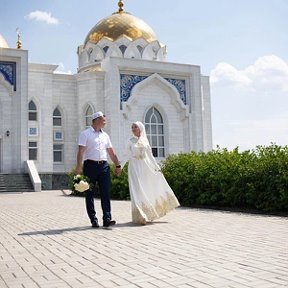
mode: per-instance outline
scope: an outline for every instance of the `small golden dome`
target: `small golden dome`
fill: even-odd
[[[125,36],[132,41],[133,41],[139,38],[143,38],[145,40],[149,43],[157,39],[155,34],[151,27],[142,20],[126,12],[121,11],[113,13],[111,16],[109,16],[103,19],[94,26],[91,30],[87,36],[84,43],[91,42],[95,44],[100,41],[104,37],[106,37],[112,41],[118,40],[117,39],[122,36]]]
[[[2,35],[0,33],[0,48],[9,48],[8,44]]]

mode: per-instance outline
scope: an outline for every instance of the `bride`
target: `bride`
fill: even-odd
[[[163,216],[168,212],[180,205],[177,199],[162,173],[158,164],[152,154],[152,150],[146,135],[145,126],[139,121],[132,123],[132,129],[133,137],[129,139],[123,161],[121,160],[122,168],[128,160],[128,177],[129,187],[132,209],[132,222],[145,225],[149,221],[157,219]]]

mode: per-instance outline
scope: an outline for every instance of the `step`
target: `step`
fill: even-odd
[[[0,192],[30,192],[34,191],[34,189],[29,176],[28,174],[0,174]]]

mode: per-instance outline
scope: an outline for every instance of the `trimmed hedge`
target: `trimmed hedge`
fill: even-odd
[[[250,150],[240,153],[236,147],[233,151],[218,148],[208,153],[199,153],[193,152],[169,156],[163,163],[163,172],[168,182],[183,206],[198,206],[219,207],[256,210],[266,212],[288,212],[288,146],[282,147],[273,144],[269,147],[257,146],[255,150]]]

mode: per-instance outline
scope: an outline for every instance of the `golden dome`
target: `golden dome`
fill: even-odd
[[[9,48],[8,44],[2,35],[0,33],[0,48]]]
[[[128,37],[132,41],[133,41],[139,38],[143,38],[145,40],[149,43],[157,39],[155,34],[151,27],[142,20],[126,12],[121,11],[113,13],[111,16],[109,16],[103,19],[94,26],[91,30],[87,36],[84,43],[91,42],[95,44],[100,41],[104,36],[113,41],[117,40],[119,37],[124,36]]]

